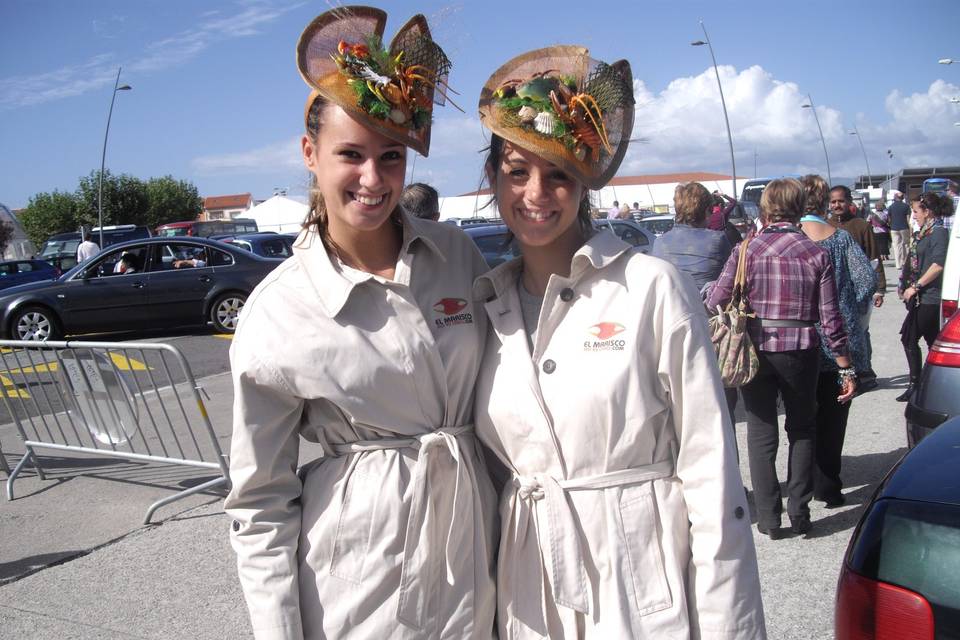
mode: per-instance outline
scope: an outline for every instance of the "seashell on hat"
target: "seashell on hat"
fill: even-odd
[[[588,49],[579,46],[559,45],[521,54],[508,61],[489,78],[482,89],[478,108],[482,123],[494,133],[508,141],[540,156],[567,171],[591,189],[600,189],[613,177],[623,160],[632,131],[634,118],[634,101],[630,65],[624,60],[609,64],[590,58]]]
[[[427,156],[429,152],[433,104],[444,104],[450,90],[446,82],[452,64],[441,48],[433,41],[424,15],[416,15],[400,28],[386,48],[382,40],[387,14],[380,9],[362,6],[346,6],[327,11],[311,21],[299,38],[296,51],[298,68],[302,77],[313,90],[306,105],[305,118],[318,94],[338,105],[359,122]]]

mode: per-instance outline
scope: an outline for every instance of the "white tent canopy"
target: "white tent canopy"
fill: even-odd
[[[260,231],[272,231],[280,233],[289,232],[295,232],[300,230],[309,208],[306,204],[282,195],[275,195],[244,213],[243,218],[251,218],[255,220]]]

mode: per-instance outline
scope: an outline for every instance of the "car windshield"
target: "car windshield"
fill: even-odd
[[[492,268],[517,256],[516,242],[511,242],[508,233],[500,233],[484,235],[474,235],[473,239],[489,266]]]
[[[674,219],[670,218],[671,219],[643,220],[638,223],[655,235],[661,235],[674,227]]]
[[[40,255],[41,258],[49,258],[64,254],[71,254],[75,255],[80,242],[79,240],[68,240],[64,241],[49,241],[45,243],[41,250]]]

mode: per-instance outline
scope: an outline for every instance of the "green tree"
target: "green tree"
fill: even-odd
[[[146,184],[146,191],[149,205],[143,223],[152,229],[165,223],[197,219],[202,210],[202,200],[197,189],[191,182],[175,180],[172,176],[167,175],[159,178],[151,178]]]
[[[51,193],[44,192],[37,194],[30,199],[27,206],[18,216],[20,222],[31,241],[39,248],[49,236],[58,233],[78,230],[80,223],[79,213],[81,208],[79,200],[75,194],[55,191]]]
[[[149,206],[145,183],[138,178],[125,174],[115,176],[105,170],[103,182],[103,226],[125,224],[142,224]],[[92,171],[88,176],[80,179],[77,195],[81,203],[80,218],[82,223],[94,227],[99,225],[98,205],[99,183],[99,171]]]

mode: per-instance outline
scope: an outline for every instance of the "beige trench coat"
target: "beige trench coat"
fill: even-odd
[[[702,304],[692,286],[669,263],[637,253],[607,231],[596,234],[574,255],[570,278],[552,276],[546,291],[533,353],[529,349],[516,288],[520,261],[505,263],[477,281],[474,292],[484,300],[492,328],[477,386],[477,434],[513,473],[501,499],[501,542],[498,569],[498,620],[501,639],[553,638],[758,639],[765,637],[757,564],[743,487],[735,457],[735,446]]]
[[[235,396],[230,468],[233,487],[224,506],[233,519],[231,541],[237,555],[241,582],[257,639],[344,638],[489,639],[493,634],[495,603],[493,577],[496,498],[473,434],[473,393],[488,322],[471,300],[471,283],[487,267],[470,239],[457,228],[404,216],[404,236],[393,282],[334,263],[315,234],[301,234],[292,256],[261,283],[248,299],[230,352]],[[299,437],[322,444],[325,456],[297,472]]]

